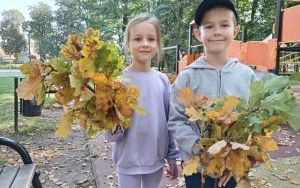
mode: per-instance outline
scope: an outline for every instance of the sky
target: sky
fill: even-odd
[[[25,19],[25,20],[29,20],[30,18],[29,14],[28,7],[33,5],[37,5],[39,1],[47,4],[54,8],[52,9],[55,10],[55,4],[54,0],[0,0],[0,13],[4,11],[2,10],[17,9],[24,15]],[[1,20],[1,15],[0,18]]]

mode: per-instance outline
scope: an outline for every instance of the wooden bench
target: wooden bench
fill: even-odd
[[[41,183],[39,179],[39,174],[40,174],[36,169],[36,165],[33,163],[31,158],[29,154],[25,148],[20,144],[8,138],[2,137],[0,137],[0,145],[3,145],[9,147],[13,149],[20,155],[22,159],[24,164],[21,165],[11,166],[0,167],[0,188],[29,188],[31,183],[32,183],[33,187],[36,188],[40,188],[42,187]]]

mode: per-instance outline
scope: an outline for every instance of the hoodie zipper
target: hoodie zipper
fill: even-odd
[[[218,86],[217,90],[218,94],[218,98],[222,97],[221,96],[221,88],[222,84],[221,79],[222,81],[222,76],[221,71],[218,71],[218,84],[217,88]]]

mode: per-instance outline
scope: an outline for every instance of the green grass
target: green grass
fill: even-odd
[[[3,100],[7,99],[7,97],[11,97],[13,99],[14,82],[14,78],[0,78],[0,101]]]
[[[14,94],[13,96],[14,88],[14,79],[12,78],[0,78],[0,132],[2,133],[6,133],[10,134],[13,133],[14,121]],[[19,129],[19,134],[28,134],[42,131],[52,129],[57,122],[48,118],[49,119],[45,119],[42,117],[25,117],[19,114],[19,121],[18,125]],[[45,102],[45,105],[48,106],[54,102],[53,96],[49,97]]]
[[[5,160],[0,157],[0,166],[2,166],[7,162]]]

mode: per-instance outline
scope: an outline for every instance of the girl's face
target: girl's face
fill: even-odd
[[[129,32],[130,32],[129,38],[128,41],[128,47],[131,54],[133,64],[136,63],[143,66],[147,65],[151,65],[151,61],[153,57],[157,54],[158,46],[158,42],[156,29],[154,25],[148,22],[140,22],[142,23],[138,23],[131,28]]]

